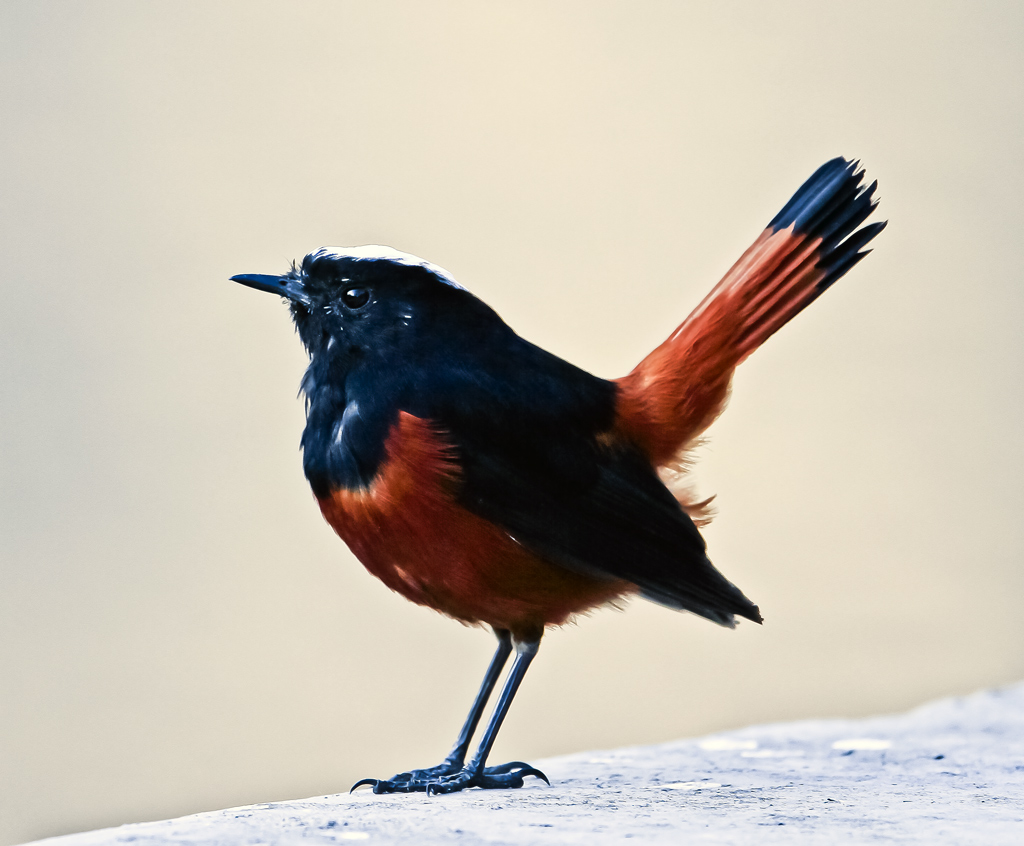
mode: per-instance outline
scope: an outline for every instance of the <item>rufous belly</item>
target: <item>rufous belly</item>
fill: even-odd
[[[403,412],[388,437],[385,460],[370,487],[355,491],[337,490],[318,501],[324,517],[369,571],[402,596],[467,623],[483,623],[512,631],[518,638],[537,639],[545,626],[562,624],[576,614],[634,591],[628,582],[581,575],[550,563],[529,551],[504,530],[461,507],[454,499],[459,485],[458,467],[443,434],[426,421]]]

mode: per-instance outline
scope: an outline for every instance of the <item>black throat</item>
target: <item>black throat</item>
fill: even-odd
[[[386,435],[398,411],[396,399],[386,380],[372,380],[373,364],[358,350],[343,350],[335,348],[314,353],[303,379],[301,388],[306,400],[306,424],[301,440],[304,472],[317,498],[324,498],[333,490],[340,488],[354,490],[368,487],[374,477],[383,458]]]

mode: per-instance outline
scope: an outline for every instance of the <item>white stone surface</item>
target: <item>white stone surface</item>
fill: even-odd
[[[706,738],[533,761],[552,778],[551,788],[534,780],[517,791],[473,791],[428,799],[422,795],[374,796],[370,791],[238,808],[37,841],[52,846],[113,846],[117,844],[328,844],[332,843],[499,844],[609,843],[814,844],[906,843],[939,844],[1024,844],[1024,683],[1009,688],[935,702],[903,715],[852,721],[812,721],[760,726]]]

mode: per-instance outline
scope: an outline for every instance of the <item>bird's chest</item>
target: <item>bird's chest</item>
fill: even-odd
[[[507,563],[508,549],[516,546],[505,532],[462,509],[456,501],[459,482],[458,466],[451,445],[427,421],[401,412],[384,441],[383,455],[369,484],[353,488],[338,486],[316,496],[324,517],[371,573],[408,599],[465,619],[473,616],[460,596],[474,591],[473,584],[482,570]]]
[[[408,599],[469,623],[483,622],[531,637],[547,624],[561,624],[573,614],[622,594],[624,584],[582,576],[551,564],[529,551],[499,526],[467,510],[458,501],[459,469],[452,445],[429,421],[400,412],[385,442],[384,456],[370,485],[355,489],[335,488],[317,496],[324,517],[371,574]]]

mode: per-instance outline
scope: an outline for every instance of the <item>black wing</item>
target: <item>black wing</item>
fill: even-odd
[[[485,385],[476,374],[468,382],[458,376],[447,385],[432,384],[430,408],[422,410],[453,435],[464,474],[460,500],[467,509],[505,528],[520,543],[553,563],[575,571],[626,580],[638,586],[643,596],[669,607],[688,610],[722,625],[733,626],[735,614],[760,623],[759,609],[715,569],[706,554],[706,545],[698,530],[637,447],[627,443],[608,446],[597,437],[614,423],[615,385],[591,375],[517,338],[522,346],[489,368]],[[476,359],[472,373],[479,374],[480,360]]]

